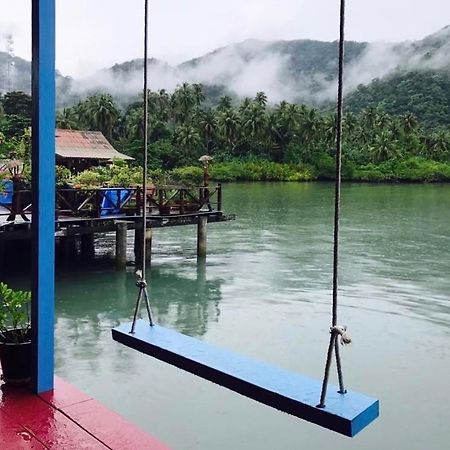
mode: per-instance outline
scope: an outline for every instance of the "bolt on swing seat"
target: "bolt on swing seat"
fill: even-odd
[[[134,333],[130,333],[131,323],[124,324],[112,330],[113,339],[120,343],[224,387],[279,410],[352,438],[379,416],[379,400],[351,391],[343,394],[338,394],[338,387],[330,386],[325,408],[317,408],[321,390],[321,382],[275,367],[217,347],[202,341],[158,325],[150,326],[148,321],[137,320]]]

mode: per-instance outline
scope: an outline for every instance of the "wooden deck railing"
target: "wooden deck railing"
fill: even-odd
[[[137,216],[142,214],[143,198],[143,192],[141,187],[133,187],[129,188],[102,188],[92,189],[60,188],[56,189],[56,220],[63,217],[98,218],[112,216]],[[188,214],[200,211],[222,211],[222,185],[213,186],[188,187],[180,186],[152,186],[147,189],[146,198],[146,206],[150,215]],[[7,221],[14,221],[17,216],[21,216],[23,220],[30,221],[29,216],[32,212],[31,195],[31,190],[23,189],[15,189],[12,194],[11,204],[5,203],[0,204],[4,207],[3,213],[0,209],[0,216],[7,216]]]

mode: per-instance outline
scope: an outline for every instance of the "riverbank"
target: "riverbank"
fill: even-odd
[[[325,180],[333,180],[335,171],[334,160],[330,157],[321,159],[316,165],[294,164],[284,164],[261,160],[244,161],[240,160],[235,160],[227,162],[219,162],[212,165],[210,171],[211,180],[218,182],[249,181],[272,181],[299,182]],[[378,164],[356,165],[352,163],[343,162],[343,179],[347,181],[366,182],[422,182],[426,183],[439,182],[450,182],[450,164],[431,160],[419,157],[414,157],[404,160],[389,160]],[[170,170],[167,175],[177,182],[189,184],[201,184],[203,177],[203,172],[201,168],[194,166],[187,166]],[[152,172],[156,178],[160,175],[159,171]]]

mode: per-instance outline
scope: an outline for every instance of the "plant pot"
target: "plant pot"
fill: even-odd
[[[31,378],[31,370],[32,366],[31,361],[31,341],[15,343],[0,341],[0,361],[3,374],[3,380],[10,385],[20,385],[28,383]],[[15,333],[11,331],[7,333]]]

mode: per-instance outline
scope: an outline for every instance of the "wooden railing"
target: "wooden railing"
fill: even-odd
[[[137,216],[142,214],[143,198],[143,192],[141,186],[131,188],[109,188],[91,189],[57,188],[56,193],[56,218],[68,217],[91,218],[98,218],[112,216]],[[190,214],[200,211],[222,211],[222,186],[219,184],[215,186],[186,187],[182,186],[154,186],[147,188],[146,199],[146,205],[149,214],[154,215]],[[31,195],[31,190],[23,189],[14,189],[11,204],[0,204],[6,209],[5,213],[0,210],[0,216],[8,216],[6,221],[15,221],[17,215],[25,221],[30,221],[29,216],[32,212]]]
[[[152,212],[154,208],[158,209],[159,214],[163,215],[170,214],[181,214],[194,213],[203,209],[221,211],[222,207],[222,186],[219,184],[215,186],[204,186],[193,188],[178,186],[156,186],[148,190],[147,195],[147,204]]]

